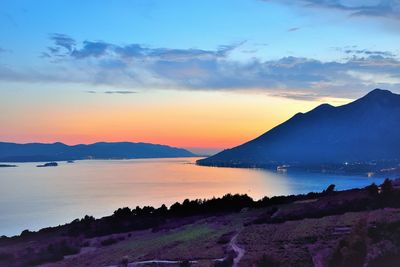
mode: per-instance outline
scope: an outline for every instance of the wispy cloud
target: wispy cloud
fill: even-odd
[[[122,90],[119,90],[115,91],[106,91],[103,93],[108,94],[134,94],[138,92],[134,91]]]
[[[75,40],[64,34],[54,33],[50,35],[50,39],[53,40],[56,47],[54,50],[54,47],[52,52],[53,52],[57,51],[59,47],[62,47],[71,52],[73,48],[76,44]]]
[[[290,28],[286,31],[290,32],[294,32],[300,30],[300,27],[292,27],[294,28]]]
[[[137,93],[136,91],[124,90],[117,90],[101,91],[89,90],[84,92],[87,92],[85,93],[94,94],[98,93],[111,94],[133,94]]]
[[[48,49],[45,53],[50,57],[70,57],[78,59],[95,58],[103,57],[107,55],[117,57],[124,59],[158,60],[176,60],[203,59],[226,57],[228,53],[244,43],[242,42],[237,44],[225,45],[218,47],[216,51],[197,49],[193,48],[187,49],[157,48],[152,48],[137,44],[132,44],[121,46],[101,41],[84,41],[81,47],[77,47],[75,40],[64,34],[51,34],[50,39],[54,42],[53,46],[48,47]]]
[[[347,54],[355,55],[372,56],[393,57],[395,57],[394,53],[387,51],[368,50],[366,49],[347,49],[343,51]]]
[[[50,46],[57,51],[54,55],[48,50],[50,59],[57,58],[53,63],[51,70],[41,71],[37,69],[24,72],[0,65],[0,79],[16,81],[53,81],[72,82],[112,86],[118,88],[129,88],[129,90],[106,91],[110,94],[122,94],[133,93],[130,88],[143,90],[155,88],[162,89],[211,90],[233,90],[264,91],[270,94],[299,99],[309,99],[327,95],[348,97],[375,87],[384,87],[391,89],[400,86],[400,60],[390,52],[361,49],[355,47],[343,48],[341,51],[348,56],[346,60],[330,61],[323,61],[311,58],[295,57],[285,57],[274,60],[263,60],[253,57],[246,61],[237,60],[231,56],[230,52],[237,48],[240,44],[221,46],[214,50],[206,50],[194,48],[185,49],[163,48],[153,48],[137,44],[130,44],[122,46],[101,41],[87,41],[80,43],[65,35],[61,35],[66,42],[52,39],[54,45]],[[372,79],[371,72],[376,79]]]
[[[101,41],[97,41],[93,42],[89,41],[85,41],[83,44],[83,48],[79,49],[74,48],[73,51],[71,46],[71,48],[69,56],[79,59],[81,59],[91,57],[100,57],[106,55],[107,52],[111,45]],[[56,47],[57,49],[57,43],[55,43]]]
[[[299,4],[306,7],[311,7],[326,8],[340,10],[348,12],[351,16],[362,16],[379,17],[392,18],[400,20],[400,1],[396,0],[301,0],[297,1],[283,0],[262,0],[265,1],[271,1],[282,2],[288,4]]]

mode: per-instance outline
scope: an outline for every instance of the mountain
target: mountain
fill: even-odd
[[[335,107],[328,104],[323,104],[306,113],[298,113],[290,119],[251,141],[231,149],[225,150],[213,156],[197,161],[198,165],[242,167],[252,167],[257,166],[261,167],[276,166],[282,164],[317,164],[353,162],[365,162],[375,160],[391,160],[400,159],[400,95],[385,90],[375,89],[363,97],[346,105]]]
[[[0,142],[0,162],[22,162],[45,161],[52,161],[90,159],[123,159],[146,158],[189,157],[196,156],[188,150],[163,145],[143,143],[119,142],[112,143],[102,142],[87,145],[83,144],[71,146],[58,142],[51,144],[36,143],[22,144]]]

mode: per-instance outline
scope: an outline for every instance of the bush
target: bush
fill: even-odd
[[[180,261],[179,267],[190,267],[191,265],[190,261],[186,260],[181,262]]]
[[[108,246],[114,244],[118,242],[118,240],[111,237],[112,238],[105,239],[101,241],[101,245],[104,246]]]
[[[369,194],[373,196],[377,196],[379,192],[379,190],[378,186],[374,183],[373,183],[365,188],[367,189],[367,190]]]
[[[279,267],[280,265],[280,263],[271,256],[264,254],[260,260],[258,261],[257,266],[258,267]]]
[[[63,241],[55,243],[49,244],[47,248],[41,249],[39,252],[35,253],[30,252],[26,257],[23,266],[38,265],[48,262],[53,262],[57,261],[62,260],[65,255],[70,255],[78,253],[80,250],[80,248],[74,245],[67,242],[67,240],[63,240]]]
[[[365,225],[362,221],[356,226],[351,235],[346,238],[341,240],[331,256],[328,262],[328,266],[333,267],[354,267],[363,266],[367,255],[367,235]]]
[[[0,263],[12,263],[14,260],[14,255],[10,253],[0,253]]]
[[[119,266],[124,267],[128,266],[129,262],[129,258],[128,256],[124,256],[120,261]]]
[[[31,230],[25,229],[27,230],[23,230],[20,235],[21,237],[25,237],[30,235],[34,232],[29,231]]]
[[[383,254],[374,259],[369,262],[368,267],[381,267],[383,266],[388,267],[397,267],[399,266],[400,258],[400,252],[387,252]]]
[[[393,191],[393,186],[391,180],[390,180],[387,178],[386,178],[381,186],[381,190],[383,195],[390,195]]]
[[[334,184],[330,184],[322,193],[326,195],[328,195],[334,192],[335,188],[335,185]]]
[[[232,237],[235,232],[227,232],[229,233],[225,233],[220,236],[217,241],[218,244],[225,244],[229,243]]]
[[[232,261],[230,260],[224,260],[222,261],[217,261],[214,263],[214,267],[232,267],[233,265],[233,259]]]

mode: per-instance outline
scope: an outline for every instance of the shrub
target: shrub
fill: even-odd
[[[217,241],[218,244],[225,244],[229,243],[234,233],[235,232],[227,232],[229,233],[225,233],[220,236]]]
[[[329,194],[333,193],[335,189],[335,185],[334,184],[330,184],[323,192],[323,194],[329,195]]]
[[[179,267],[190,267],[191,265],[190,261],[186,260],[181,262],[180,261]]]
[[[233,265],[233,260],[224,260],[222,261],[217,261],[214,263],[214,267],[232,267]]]
[[[129,262],[129,258],[128,256],[124,256],[120,261],[119,266],[124,267],[128,266]]]
[[[118,240],[111,237],[112,238],[105,239],[101,241],[101,245],[104,246],[108,246],[114,244],[118,242]]]
[[[20,235],[22,236],[20,237],[25,237],[30,235],[34,232],[29,231],[31,230],[25,229],[27,230],[23,230]]]
[[[328,266],[335,267],[352,267],[363,266],[367,255],[367,237],[365,225],[362,221],[356,226],[351,235],[346,238],[341,240],[331,256],[328,262]]]
[[[260,260],[258,261],[257,266],[258,267],[279,267],[280,265],[280,263],[271,256],[264,254]]]
[[[10,253],[1,253],[0,251],[0,263],[10,263],[14,261],[14,255]]]
[[[67,242],[67,240],[62,240],[64,241],[49,244],[46,248],[42,249],[38,252],[35,253],[29,252],[26,257],[23,266],[38,265],[48,262],[53,262],[57,261],[62,260],[65,255],[70,255],[75,254],[79,252],[80,248],[74,245]]]
[[[374,196],[378,195],[379,191],[379,190],[378,186],[374,183],[373,183],[365,188],[367,189],[367,190],[370,195]]]

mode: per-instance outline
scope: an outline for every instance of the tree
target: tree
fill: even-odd
[[[332,193],[332,191],[333,193],[335,189],[335,185],[334,184],[330,184],[323,192],[324,194],[328,194],[327,195]]]
[[[393,191],[393,187],[392,183],[390,179],[386,178],[381,186],[381,191],[384,196],[390,195]]]
[[[378,186],[374,183],[372,183],[372,184],[366,187],[366,188],[370,195],[374,196],[378,195],[379,191],[379,190]]]

